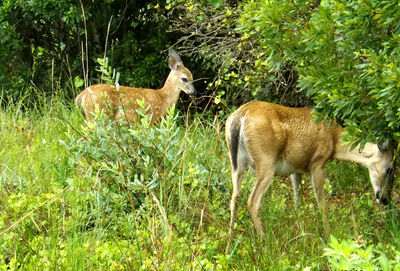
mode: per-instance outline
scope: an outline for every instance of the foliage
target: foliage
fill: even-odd
[[[178,34],[182,52],[200,59],[202,70],[195,73],[198,74],[208,72],[204,76],[210,79],[204,87],[209,94],[215,99],[212,107],[226,110],[226,106],[238,106],[252,99],[268,100],[288,105],[305,105],[311,103],[303,94],[298,92],[296,87],[297,73],[289,63],[274,70],[267,69],[261,60],[264,56],[264,48],[258,47],[260,41],[252,31],[240,32],[240,21],[238,20],[243,12],[241,1],[217,0],[209,1],[171,1],[171,13],[176,15],[170,18],[171,23],[170,30]]]
[[[231,186],[229,165],[222,126],[224,116],[232,110],[225,106],[256,98],[296,104],[307,102],[302,95],[298,96],[296,85],[309,91],[317,102],[316,110],[347,124],[353,136],[360,136],[354,125],[365,119],[365,126],[356,126],[362,131],[361,140],[380,139],[390,134],[395,141],[398,136],[397,45],[397,7],[388,2],[362,1],[223,1],[219,0],[195,1],[82,1],[86,24],[85,30],[81,6],[73,1],[7,1],[0,3],[0,61],[5,64],[0,66],[1,103],[5,106],[0,115],[0,270],[36,270],[38,266],[45,270],[311,270],[338,269],[359,264],[366,268],[394,270],[398,267],[400,245],[399,184],[395,182],[393,206],[386,208],[376,205],[366,171],[353,164],[331,163],[327,166],[329,181],[326,187],[332,238],[329,244],[324,240],[318,210],[309,178],[303,180],[301,188],[302,204],[294,209],[292,188],[287,178],[276,178],[266,195],[261,214],[266,233],[263,243],[254,235],[250,216],[245,206],[254,181],[253,173],[247,174],[242,186],[233,250],[226,255],[227,232]],[[90,81],[96,81],[93,66],[98,58],[102,80],[116,84],[123,77],[126,84],[153,87],[161,83],[167,70],[161,51],[178,40],[184,54],[193,56],[187,64],[197,78],[211,76],[211,82],[204,82],[222,114],[205,117],[197,114],[185,119],[175,108],[160,123],[151,127],[142,107],[139,123],[110,122],[98,111],[96,124],[89,130],[77,109],[63,99],[90,82],[82,70],[88,68]],[[107,51],[103,49],[109,32]],[[85,43],[86,33],[88,37],[87,54]],[[119,67],[120,75],[111,66]]]
[[[162,201],[168,199],[168,191],[171,183],[180,181],[174,179],[182,176],[173,176],[173,170],[181,162],[178,157],[182,157],[184,140],[182,139],[183,133],[182,128],[172,125],[176,118],[172,110],[167,118],[161,121],[160,127],[149,129],[150,122],[145,113],[144,104],[141,104],[142,108],[140,115],[144,116],[141,120],[141,125],[136,125],[131,128],[124,124],[109,122],[105,116],[100,112],[98,123],[91,129],[84,127],[81,135],[84,139],[77,145],[73,139],[68,149],[77,155],[80,159],[85,158],[91,165],[100,179],[111,184],[104,187],[104,195],[119,198],[124,190],[127,194],[128,201],[131,205],[129,211],[134,211],[138,208],[143,208],[142,204],[152,198],[148,196],[160,195]]]
[[[328,259],[331,268],[335,270],[398,270],[400,267],[400,254],[398,251],[394,251],[395,257],[389,260],[386,254],[377,249],[372,245],[367,246],[359,244],[352,240],[344,240],[340,242],[333,236],[330,237],[329,247],[324,249],[325,255]]]
[[[0,269],[36,270],[38,265],[45,270],[107,270],[114,269],[137,270],[320,270],[330,266],[330,256],[324,256],[324,244],[322,228],[309,178],[301,186],[302,203],[296,210],[292,204],[293,196],[289,180],[276,178],[266,195],[261,214],[267,234],[263,244],[254,236],[251,219],[245,205],[254,181],[253,174],[248,174],[242,186],[233,252],[225,254],[229,216],[230,174],[221,120],[217,118],[211,120],[198,116],[191,122],[181,117],[179,111],[172,112],[157,126],[149,127],[146,118],[134,125],[108,122],[99,114],[95,127],[88,130],[79,112],[60,101],[44,99],[39,108],[28,110],[15,105],[0,113],[0,239]],[[373,250],[374,264],[383,252],[392,266],[400,248],[400,221],[396,208],[384,209],[376,205],[373,193],[364,193],[371,190],[367,174],[351,165],[331,163],[328,168],[328,175],[331,182],[327,194],[329,206],[329,218],[333,234],[340,240],[355,239],[366,244],[376,244]],[[398,183],[395,183],[394,198],[398,197]]]
[[[330,117],[348,127],[349,139],[356,143],[370,141],[381,143],[386,139],[396,142],[399,137],[400,98],[398,88],[398,26],[399,6],[391,1],[364,0],[360,1],[296,1],[280,0],[266,1],[250,0],[245,2],[233,0],[185,1],[178,0],[158,1],[81,1],[13,1],[7,0],[0,5],[0,61],[5,64],[0,67],[0,82],[2,90],[3,104],[21,99],[32,106],[42,96],[61,95],[70,99],[85,85],[101,81],[93,67],[97,59],[109,58],[109,62],[120,70],[123,85],[157,88],[162,85],[168,71],[163,54],[169,45],[176,44],[180,47],[184,61],[199,81],[197,87],[204,98],[197,101],[197,110],[208,110],[211,104],[214,109],[223,113],[229,112],[228,106],[237,106],[251,99],[260,99],[291,105],[311,105],[310,100],[304,96],[307,92],[316,103],[315,112],[319,119]]]
[[[160,18],[163,12],[163,4],[158,1],[121,0],[103,1],[73,1],[67,0],[21,1],[5,0],[0,5],[0,62],[5,64],[0,66],[0,85],[5,103],[18,99],[25,98],[27,103],[39,101],[42,95],[50,96],[62,88],[64,97],[71,98],[81,88],[83,80],[86,84],[99,81],[93,68],[97,58],[104,58],[106,54],[112,63],[117,63],[126,84],[134,86],[151,87],[161,86],[166,76],[167,71],[164,57],[160,52],[169,46],[169,37],[166,33],[167,25],[165,19]]]
[[[117,85],[116,86],[117,91],[119,88],[119,83],[120,73],[116,71],[116,69],[109,66],[109,58],[107,57],[104,59],[100,59],[102,58],[97,59],[98,64],[99,62],[100,68],[98,71],[102,73],[101,79],[107,84],[113,85]]]
[[[178,44],[182,57],[191,56],[185,62],[196,78],[201,79],[196,83],[202,97],[195,103],[197,111],[212,106],[213,111],[222,110],[227,112],[227,105],[238,105],[253,98],[272,100],[282,103],[295,105],[307,103],[303,95],[296,92],[295,84],[297,76],[292,66],[283,67],[280,71],[270,73],[256,61],[262,56],[262,52],[256,48],[257,41],[236,31],[239,15],[241,11],[240,1],[233,0],[183,1],[159,1],[117,0],[102,2],[85,1],[79,2],[66,0],[60,1],[46,0],[42,1],[4,1],[0,7],[0,60],[7,64],[0,67],[0,82],[6,103],[23,98],[28,102],[35,103],[43,95],[50,96],[61,89],[64,96],[69,99],[85,86],[102,80],[95,74],[96,59],[108,56],[110,63],[119,69],[124,85],[156,88],[161,86],[168,71],[163,53],[171,44]]]
[[[288,63],[294,66],[299,75],[298,86],[312,96],[316,103],[314,110],[320,120],[329,117],[347,126],[349,140],[363,144],[368,141],[381,143],[388,139],[394,142],[399,141],[400,105],[400,93],[398,85],[398,64],[399,22],[400,10],[398,4],[391,1],[377,1],[373,0],[353,1],[318,1],[252,1],[245,2],[242,16],[240,30],[245,34],[250,33],[259,43],[258,49],[264,54],[260,61],[271,70],[277,70]]]

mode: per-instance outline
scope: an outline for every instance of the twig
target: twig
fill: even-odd
[[[104,54],[103,61],[105,62],[107,50],[108,40],[110,28],[113,16],[112,18],[112,15],[108,24],[107,31],[107,32],[105,44]]]
[[[88,86],[88,76],[89,72],[88,59],[88,39],[86,21],[85,14],[83,5],[82,0],[80,0],[80,4],[82,12],[83,19],[85,32],[85,47],[86,55],[85,53],[86,59],[86,68],[83,67],[84,73],[85,88],[89,87]],[[82,59],[83,65],[85,65],[84,63],[83,44],[82,45]]]
[[[125,7],[122,13],[122,15],[119,23],[115,29],[111,34],[111,35],[115,34],[121,25],[125,18],[126,11],[128,7],[128,0],[126,0],[125,5]]]
[[[307,17],[305,15],[299,8],[294,1],[295,0],[291,0],[291,1],[295,8],[299,13],[306,23],[308,21]],[[300,23],[303,25],[308,28],[310,28],[310,26],[309,25],[305,23]]]
[[[51,76],[52,90],[52,95],[54,92],[54,59],[53,57],[52,62]]]

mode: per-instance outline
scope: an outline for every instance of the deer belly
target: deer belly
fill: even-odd
[[[295,173],[302,173],[302,171],[297,169],[297,168],[289,164],[284,160],[279,160],[276,165],[275,171],[275,175],[280,176],[286,176]]]

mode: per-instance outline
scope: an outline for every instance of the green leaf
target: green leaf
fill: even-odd
[[[78,76],[77,75],[74,79],[74,84],[75,88],[81,88],[84,84],[84,80]]]
[[[381,253],[380,257],[379,258],[380,268],[381,266],[382,271],[391,271],[390,264],[390,263],[387,257],[384,253]]]

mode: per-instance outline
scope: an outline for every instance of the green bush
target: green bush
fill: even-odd
[[[390,260],[387,255],[376,248],[376,246],[372,245],[359,244],[352,240],[344,240],[339,242],[334,236],[330,237],[329,247],[324,249],[324,255],[328,260],[330,268],[334,270],[384,270],[382,271],[396,270],[400,270],[400,252],[396,251],[392,251],[394,257]]]
[[[131,212],[142,207],[145,202],[152,199],[151,195],[156,195],[160,197],[161,202],[167,202],[172,184],[179,182],[180,175],[174,173],[179,164],[180,166],[184,143],[183,136],[184,132],[180,126],[174,125],[178,116],[172,110],[166,118],[162,120],[159,127],[150,128],[150,120],[142,113],[143,117],[137,125],[128,126],[125,122],[110,122],[101,112],[97,122],[92,129],[85,127],[81,130],[83,139],[77,143],[73,139],[68,148],[80,159],[85,159],[92,167],[100,181],[99,188],[104,191],[101,196],[105,197],[102,202],[106,203],[110,199],[116,203],[124,202],[123,210]]]

